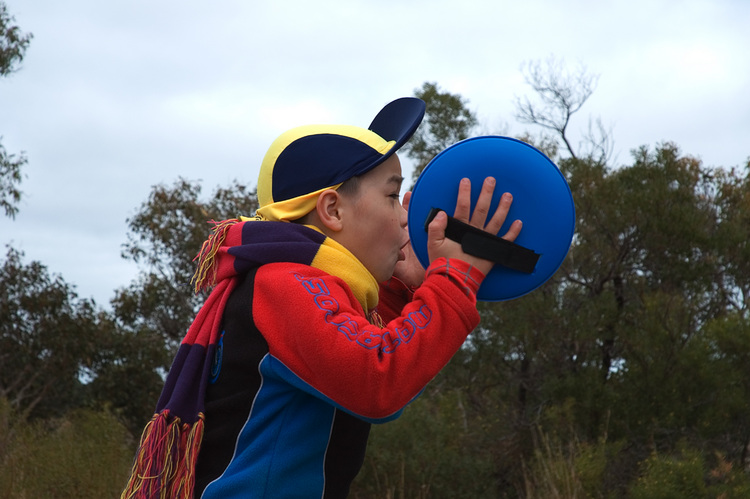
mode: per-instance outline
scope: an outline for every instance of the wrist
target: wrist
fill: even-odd
[[[447,277],[462,288],[467,294],[475,297],[478,290],[486,275],[482,270],[471,263],[459,258],[451,258],[441,257],[434,260],[427,269],[426,276],[428,278],[433,275],[441,275]]]

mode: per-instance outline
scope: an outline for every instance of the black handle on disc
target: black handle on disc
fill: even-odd
[[[510,269],[529,274],[533,272],[540,256],[532,250],[501,238],[460,221],[454,217],[448,216],[448,223],[446,229],[446,237],[461,244],[463,251],[468,254],[490,261]],[[432,208],[424,224],[425,232],[429,224],[440,211],[446,211],[439,208]]]

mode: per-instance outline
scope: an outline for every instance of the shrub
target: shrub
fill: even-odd
[[[133,458],[132,438],[125,428],[109,413],[77,410],[62,419],[29,422],[13,420],[16,416],[6,401],[0,399],[0,498],[44,497],[53,499],[118,497],[125,483]]]

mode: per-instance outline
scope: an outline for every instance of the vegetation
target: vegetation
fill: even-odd
[[[576,151],[567,136],[570,119],[590,95],[592,86],[571,87],[581,81],[595,81],[584,74],[558,75],[559,66],[552,60],[545,70],[532,63],[527,79],[541,97],[539,105],[530,99],[519,101],[519,117],[553,132],[536,140],[553,157],[570,184],[576,205],[577,227],[573,247],[558,273],[536,292],[512,302],[480,304],[482,324],[462,350],[431,385],[427,393],[399,420],[374,430],[366,466],[356,484],[359,497],[523,497],[527,498],[714,497],[743,497],[748,488],[748,351],[749,341],[747,240],[750,229],[749,164],[743,169],[709,169],[671,143],[635,149],[629,165],[608,165],[610,139],[602,126],[589,135],[583,151]],[[438,435],[425,433],[425,424]]]
[[[14,19],[8,12],[5,3],[0,0],[0,78],[8,76],[16,70],[24,58],[25,52],[32,38],[31,34],[23,33],[19,27],[14,25]],[[19,186],[22,179],[21,168],[28,161],[23,154],[17,155],[8,153],[0,142],[0,205],[6,216],[14,217],[18,210],[17,205],[21,198],[21,193]]]
[[[518,100],[518,118],[543,134],[523,137],[550,155],[568,180],[576,203],[577,229],[571,251],[557,274],[540,289],[516,301],[479,304],[483,322],[460,352],[399,420],[374,428],[365,465],[351,492],[355,498],[737,498],[750,496],[750,221],[750,163],[740,168],[708,168],[670,142],[634,149],[629,164],[610,165],[611,136],[601,125],[590,131],[579,151],[568,137],[570,125],[591,94],[596,79],[581,69],[570,74],[555,60],[526,66],[526,77],[537,99]],[[131,221],[122,256],[138,263],[142,272],[128,288],[115,291],[111,311],[98,310],[92,301],[79,299],[61,276],[51,276],[41,262],[25,263],[21,253],[9,247],[0,265],[0,497],[117,497],[128,473],[138,434],[150,415],[175,348],[203,297],[192,294],[192,258],[209,232],[205,221],[252,214],[257,205],[254,191],[237,181],[202,198],[200,184],[179,178],[170,186],[156,186]],[[476,133],[477,121],[463,97],[445,92],[432,82],[414,92],[428,102],[427,124],[406,151],[421,169],[442,148]],[[15,42],[10,61],[19,62],[31,36],[8,30],[12,22],[0,1],[0,56]],[[16,169],[0,171],[0,186],[18,187],[21,162]],[[13,216],[17,198],[0,189],[6,216]]]

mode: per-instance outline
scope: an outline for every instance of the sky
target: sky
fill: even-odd
[[[526,0],[522,2],[502,0],[318,0],[217,0],[209,3],[192,0],[2,0],[22,31],[34,34],[19,71],[0,81],[0,141],[8,153],[27,155],[19,211],[14,220],[0,215],[0,242],[24,253],[24,265],[37,260],[74,287],[78,295],[106,308],[116,289],[129,286],[139,269],[121,256],[129,217],[134,216],[155,185],[171,185],[180,177],[201,183],[205,195],[236,180],[255,187],[260,161],[274,138],[291,127],[315,122],[368,126],[377,111],[394,98],[411,95],[426,82],[437,83],[443,91],[461,95],[481,122],[483,133],[514,136],[537,131],[515,119],[515,100],[534,96],[521,71],[523,64],[555,58],[571,70],[581,68],[598,79],[593,95],[571,122],[571,137],[580,139],[591,120],[601,119],[614,141],[612,166],[628,165],[631,149],[671,141],[710,167],[744,167],[750,156],[750,29],[750,2],[743,0]],[[402,157],[407,179],[411,167]]]

